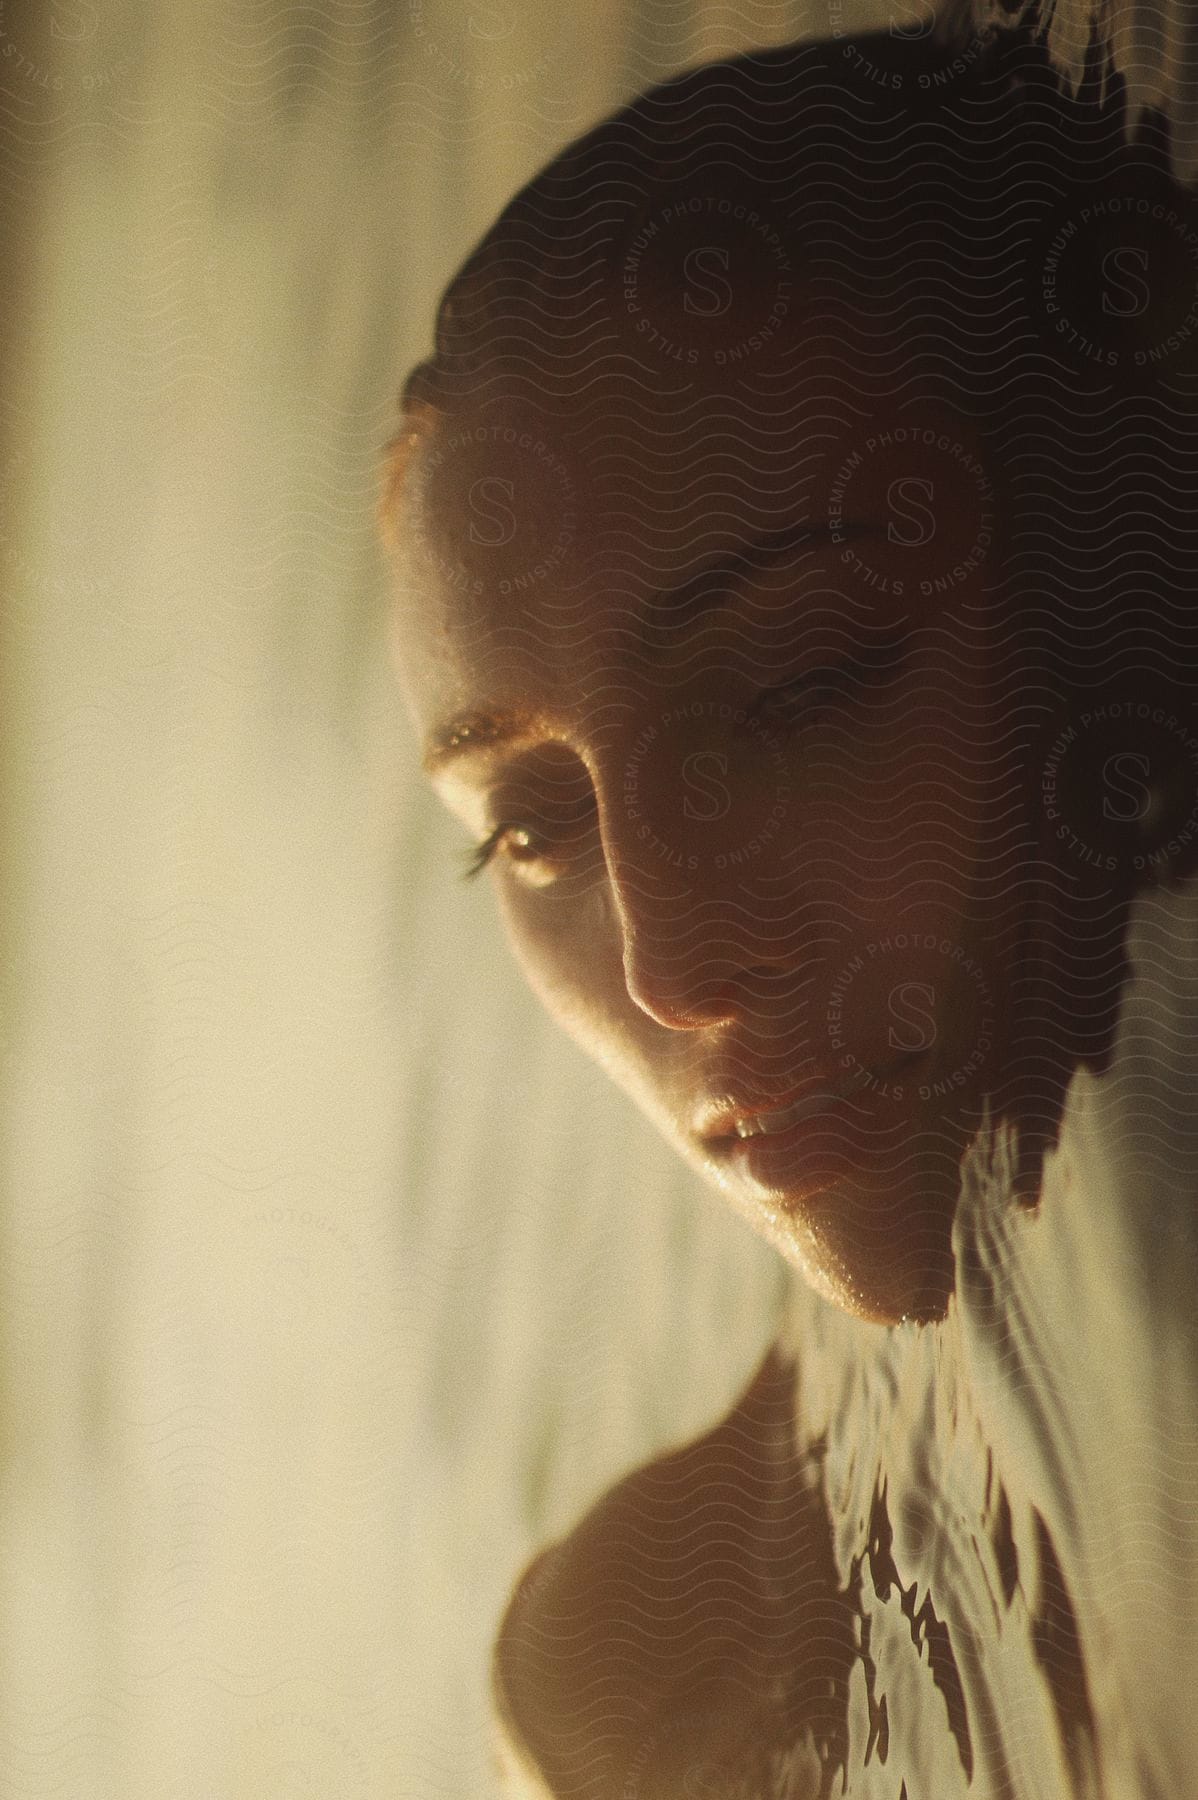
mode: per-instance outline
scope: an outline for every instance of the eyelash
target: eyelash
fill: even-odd
[[[762,690],[746,710],[747,718],[758,718],[771,702],[791,697],[801,698],[815,692],[835,699],[866,681],[887,679],[901,666],[907,638],[904,632],[880,640],[862,652],[846,656],[786,683]],[[509,831],[535,841],[535,833],[517,821],[501,821],[490,831],[485,839],[465,852],[466,865],[462,879],[473,880],[493,861]],[[823,703],[817,699],[816,710]]]
[[[532,835],[527,828],[514,821],[501,821],[480,844],[469,847],[464,854],[466,862],[462,879],[472,880],[482,873],[496,855],[502,841],[508,832],[521,832],[528,837]]]

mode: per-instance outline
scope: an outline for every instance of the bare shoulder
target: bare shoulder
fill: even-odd
[[[539,1554],[525,1572],[507,1608],[492,1656],[492,1691],[505,1779],[513,1793],[627,1800],[706,1790],[701,1779],[722,1779],[721,1793],[806,1795],[819,1775],[812,1744],[836,1752],[853,1652],[853,1618],[838,1590],[828,1522],[813,1472],[795,1448],[793,1370],[773,1345],[734,1407],[710,1432],[639,1467],[608,1491],[567,1538]],[[815,1773],[779,1778],[786,1759]]]

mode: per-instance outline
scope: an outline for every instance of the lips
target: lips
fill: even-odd
[[[823,1083],[810,1086],[791,1104],[769,1109],[735,1121],[735,1135],[739,1141],[761,1135],[774,1135],[825,1111],[863,1085],[869,1071],[859,1070],[835,1084]]]
[[[858,1063],[850,1072],[818,1073],[803,1085],[773,1097],[724,1095],[701,1108],[696,1118],[695,1133],[707,1151],[726,1152],[748,1139],[776,1136],[824,1112],[908,1065],[919,1057],[903,1057],[877,1070]]]
[[[808,1116],[812,1116],[853,1090],[868,1072],[857,1068],[848,1075],[817,1074],[805,1083],[781,1095],[768,1097],[728,1094],[708,1103],[700,1110],[695,1122],[695,1135],[707,1144],[733,1143],[756,1135],[771,1135]]]

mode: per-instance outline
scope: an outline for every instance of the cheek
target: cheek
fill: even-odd
[[[527,893],[502,875],[496,877],[500,914],[511,950],[529,985],[553,1019],[583,1048],[596,1055],[635,1038],[640,1015],[627,994],[620,943],[611,909],[600,886],[589,894],[560,902],[551,892]]]
[[[937,911],[951,892],[962,903],[995,810],[995,794],[1000,785],[995,741],[981,687],[940,673],[932,663],[921,663],[842,733],[808,769],[803,809],[804,867],[809,879],[822,872],[842,890],[883,898],[892,909],[927,905],[938,893]]]

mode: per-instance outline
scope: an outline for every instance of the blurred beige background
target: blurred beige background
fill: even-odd
[[[507,197],[558,146],[639,88],[691,61],[796,34],[799,7],[463,6],[451,0],[323,5],[64,0],[38,9],[0,3],[3,220],[10,285],[0,490],[8,746],[3,1230],[2,1757],[6,1792],[87,1800],[346,1800],[490,1794],[485,1658],[518,1565],[636,1460],[700,1430],[726,1408],[774,1331],[782,1274],[775,1258],[684,1173],[597,1072],[557,1037],[508,965],[487,891],[456,881],[462,835],[423,793],[383,650],[384,569],[372,532],[376,464],[403,371],[426,349],[439,288]]]

